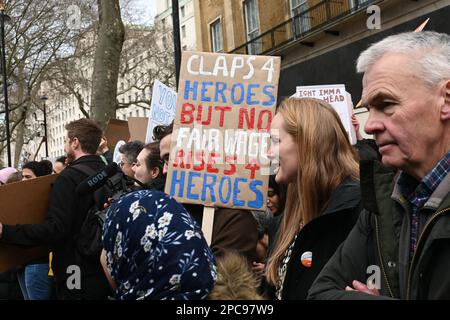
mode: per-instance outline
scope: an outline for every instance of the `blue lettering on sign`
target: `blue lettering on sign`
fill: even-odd
[[[250,182],[249,189],[255,193],[256,197],[256,199],[248,202],[248,207],[257,209],[263,207],[264,202],[264,198],[263,194],[259,189],[258,191],[257,186],[262,186],[263,184],[263,182],[259,180],[255,180]]]
[[[243,189],[242,183],[247,187],[248,179],[239,177],[235,178],[233,183],[229,176],[222,176],[219,181],[217,174],[213,174],[191,171],[187,173],[187,180],[186,177],[186,171],[181,171],[173,170],[170,191],[170,195],[191,200],[197,200],[206,201],[209,194],[211,202],[215,203],[218,199],[222,204],[229,204],[232,196],[232,205],[236,207],[242,207],[246,206],[253,209],[259,209],[263,207],[264,203],[264,195],[260,188],[263,186],[263,181],[259,180],[250,181],[248,188],[254,195],[254,199],[247,202],[238,198]],[[201,195],[194,192],[196,185],[200,189],[201,185]],[[184,186],[187,181],[186,195],[184,196]],[[203,183],[200,185],[200,180]]]
[[[267,85],[263,87],[263,93],[267,95],[270,99],[270,100],[263,102],[263,106],[272,106],[275,102],[275,98],[272,92],[269,91],[269,89],[274,89],[274,86],[272,85]]]
[[[219,186],[219,198],[221,202],[226,204],[227,203],[230,201],[232,188],[231,187],[231,178],[227,176],[223,176],[221,180]],[[227,182],[226,189],[225,189],[227,193],[225,198],[223,197],[224,191],[224,182]]]
[[[193,81],[193,83],[191,85],[191,81],[190,80],[186,80],[185,85],[184,96],[184,100],[197,100],[198,81]],[[192,99],[190,96],[189,92],[192,92]],[[190,86],[192,85],[192,87]]]
[[[151,116],[152,121],[160,123],[169,123],[172,121],[172,117],[171,113],[162,110],[157,108],[152,108],[152,118]]]
[[[220,93],[222,101],[222,103],[227,103],[227,100],[225,96],[225,91],[227,86],[225,82],[217,82],[216,84],[216,88],[214,101],[217,102],[218,102],[219,98],[218,97]]]
[[[165,108],[173,113],[176,107],[176,94],[175,94],[171,91],[167,90],[165,100]]]
[[[192,193],[192,189],[195,187],[195,183],[193,183],[193,178],[202,176],[200,172],[191,172],[193,171],[189,172],[188,182],[187,189],[187,197],[192,200],[198,200],[200,195]]]
[[[256,105],[260,104],[260,101],[258,100],[253,100],[253,97],[257,96],[255,92],[252,92],[252,89],[261,87],[260,86],[260,84],[249,84],[248,87],[247,95],[247,99],[246,101],[247,105]]]
[[[206,81],[202,83],[201,94],[201,101],[204,102],[211,102],[211,98],[207,96],[208,88],[209,90],[208,86],[212,86],[213,84],[214,83],[210,81]]]
[[[244,183],[248,182],[246,178],[236,178],[234,182],[233,195],[233,205],[236,206],[243,206],[245,205],[245,201],[241,200],[238,199],[238,195],[240,194],[239,184],[240,182]]]
[[[231,90],[231,102],[236,105],[242,104],[242,103],[244,100],[244,85],[241,83],[234,83]],[[237,88],[241,89],[237,91],[240,91],[239,96],[240,97],[236,98],[236,94]]]
[[[162,105],[164,102],[165,95],[167,91],[167,89],[165,87],[161,86],[159,86],[159,105]]]
[[[184,171],[180,171],[174,170],[172,176],[171,186],[170,193],[171,196],[174,196],[176,191],[175,190],[175,189],[178,184],[179,188],[178,197],[183,197],[184,191],[185,177],[185,173]],[[180,173],[180,177],[178,178],[177,179],[177,174]]]
[[[216,185],[217,179],[217,175],[213,174],[206,174],[204,175],[203,184],[202,194],[201,198],[203,202],[204,201],[206,200],[206,192],[208,188],[210,193],[212,203],[213,202],[216,202],[216,198],[214,190],[214,186]],[[208,182],[208,180],[210,177],[212,181]]]

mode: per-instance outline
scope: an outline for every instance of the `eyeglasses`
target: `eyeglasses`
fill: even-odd
[[[126,165],[128,165],[132,167],[132,166],[136,165],[136,162],[131,163],[122,161],[120,161],[119,164],[120,168],[122,168]]]

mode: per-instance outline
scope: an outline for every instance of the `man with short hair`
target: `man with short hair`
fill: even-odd
[[[137,161],[137,157],[144,147],[144,143],[135,139],[134,141],[130,141],[124,144],[118,149],[121,154],[121,158],[120,167],[125,175],[130,176],[128,177],[134,178],[134,174],[133,167]]]
[[[94,172],[101,170],[105,165],[101,158],[95,155],[103,132],[95,121],[88,119],[79,119],[66,125],[67,135],[65,141],[65,148],[70,166],[61,172],[57,178],[51,191],[49,205],[48,214],[44,222],[40,224],[13,225],[0,225],[0,243],[32,247],[37,246],[49,246],[53,253],[52,267],[56,281],[57,295],[58,299],[106,299],[110,293],[110,288],[98,259],[86,259],[77,248],[76,241],[82,224],[88,211],[94,205],[94,199],[92,193],[85,195],[79,195],[75,192],[76,187],[88,176],[76,168],[81,165],[89,168]]]
[[[256,221],[251,212],[246,210],[225,208],[217,208],[215,211],[211,242],[210,247],[216,257],[222,256],[228,251],[236,251],[244,255],[247,259],[249,264],[256,260],[256,250],[258,239],[258,226]],[[154,133],[155,140],[160,142],[160,156],[164,163],[164,167],[163,171],[166,175],[168,166],[173,127],[173,122],[167,126],[155,126]],[[196,220],[202,226],[203,212],[203,206],[194,204],[182,204],[186,209]]]
[[[319,275],[309,292],[309,299],[357,299],[380,298],[419,299],[450,299],[450,277],[448,271],[450,266],[450,36],[433,32],[395,34],[373,45],[361,54],[357,63],[358,72],[364,72],[362,102],[370,110],[364,131],[374,135],[384,167],[377,161],[361,161],[361,187],[364,209],[351,233]],[[386,167],[399,170],[398,174]]]

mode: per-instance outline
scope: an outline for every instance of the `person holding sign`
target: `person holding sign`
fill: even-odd
[[[330,105],[321,100],[309,98],[291,98],[282,102],[272,123],[271,132],[271,156],[274,162],[278,156],[278,166],[275,170],[277,183],[289,184],[286,203],[277,239],[272,253],[268,261],[266,273],[268,283],[274,286],[276,299],[306,299],[309,288],[322,268],[348,234],[356,221],[359,214],[360,199],[359,182],[359,168],[355,153],[338,115]]]
[[[365,126],[366,133],[374,135],[381,157],[382,165],[375,161],[361,162],[361,186],[364,204],[364,208],[356,225],[346,240],[322,271],[311,289],[309,299],[387,299],[392,298],[412,300],[450,299],[450,277],[448,272],[450,264],[450,47],[450,35],[433,32],[409,32],[390,36],[372,45],[359,56],[357,63],[357,71],[363,74],[362,105],[368,108],[369,116]],[[399,173],[391,172],[395,168]]]
[[[92,172],[97,172],[105,168],[105,164],[99,156],[95,155],[102,136],[102,130],[94,120],[84,118],[67,123],[65,127],[67,131],[64,148],[70,165],[59,174],[51,190],[47,217],[41,224],[31,224],[5,225],[0,222],[0,243],[25,247],[49,246],[53,253],[52,267],[56,284],[56,290],[57,298],[67,300],[90,299],[106,299],[110,293],[109,285],[100,264],[99,257],[85,257],[76,244],[80,234],[81,227],[89,210],[94,205],[94,198],[93,193],[78,195],[76,191],[77,186],[88,177],[79,168],[89,168]]]

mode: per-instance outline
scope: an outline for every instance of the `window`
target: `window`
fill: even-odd
[[[167,39],[165,35],[162,37],[162,39],[163,47],[166,48],[167,48]]]
[[[140,112],[139,111],[141,110],[137,109],[136,110],[136,117],[139,117],[140,116]]]
[[[182,27],[181,25],[181,34],[182,38],[186,38],[186,28],[184,24]]]
[[[187,49],[187,45],[184,45],[182,48],[183,51],[186,51]]]
[[[350,0],[350,7],[353,9],[361,8],[363,6],[370,1],[368,0]]]
[[[307,32],[310,28],[309,13],[305,12],[309,9],[308,4],[306,0],[291,0],[291,13],[294,20],[293,23],[295,36],[298,37]]]
[[[130,95],[128,95],[128,102],[130,103],[132,100],[132,96]]]
[[[135,101],[138,101],[139,99],[138,92],[135,92]]]
[[[246,23],[247,33],[247,42],[259,36],[259,17],[257,4],[257,0],[246,0],[244,4],[244,11]],[[261,38],[251,43],[248,47],[248,54],[258,54],[262,52],[262,47]]]
[[[164,17],[161,21],[162,29],[165,30],[166,26],[166,21]]]
[[[217,20],[212,23],[211,23],[210,27],[211,35],[212,51],[215,52],[223,52],[223,45],[222,30],[221,21],[222,20],[218,19]]]
[[[185,6],[181,6],[180,9],[180,13],[182,18],[185,17]]]

